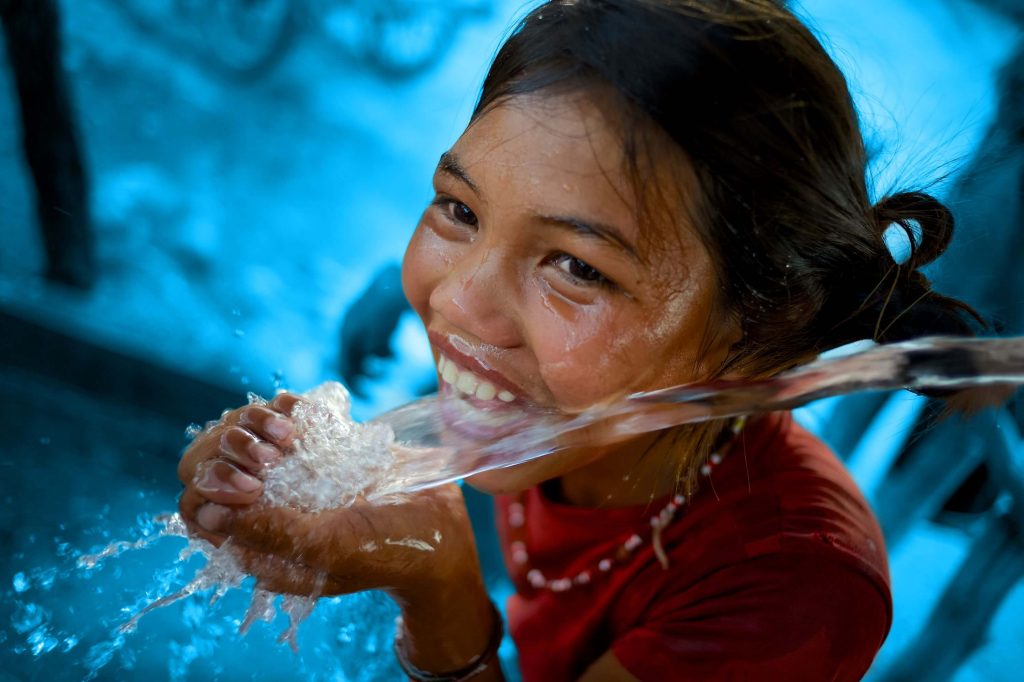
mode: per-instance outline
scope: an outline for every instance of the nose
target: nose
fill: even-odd
[[[520,344],[520,333],[515,310],[515,284],[514,265],[499,249],[480,247],[462,255],[431,293],[429,301],[430,307],[457,328],[478,341],[501,348],[511,348]]]

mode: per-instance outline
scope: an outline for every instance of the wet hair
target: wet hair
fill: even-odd
[[[944,252],[953,234],[953,214],[939,201],[923,191],[893,192],[872,204],[867,185],[867,153],[846,79],[810,30],[777,0],[565,0],[540,4],[521,20],[499,50],[488,73],[473,118],[511,97],[537,94],[612,91],[622,125],[628,164],[637,176],[643,126],[629,125],[639,119],[654,123],[680,147],[697,177],[698,196],[691,199],[692,224],[710,253],[719,286],[718,309],[738,322],[743,334],[720,369],[751,376],[773,374],[836,347],[861,339],[894,342],[921,336],[973,334],[984,323],[968,305],[935,292],[921,269]],[[668,430],[659,435],[673,451],[686,452],[674,479],[688,494],[695,488],[699,468],[726,433],[723,421]],[[909,256],[897,262],[887,246],[885,235],[889,228],[901,230],[909,243]]]
[[[862,338],[888,342],[935,334],[972,334],[982,321],[968,305],[935,292],[920,269],[944,252],[953,234],[954,217],[942,203],[922,191],[895,192],[872,205],[867,187],[867,153],[846,79],[810,30],[777,0],[567,0],[540,4],[521,20],[499,50],[487,75],[473,118],[512,96],[612,88],[626,121],[636,113],[655,123],[683,150],[700,183],[694,222],[715,266],[722,309],[739,321],[743,335],[720,370],[733,369],[752,376],[774,373],[830,349]],[[909,240],[909,257],[897,263],[883,235],[893,225]],[[640,146],[626,132],[626,154],[635,156]]]

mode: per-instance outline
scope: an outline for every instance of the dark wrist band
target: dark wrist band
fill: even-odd
[[[437,673],[430,672],[419,669],[409,661],[403,645],[404,637],[404,629],[401,617],[397,618],[397,627],[394,645],[394,651],[399,664],[403,671],[409,678],[418,682],[457,682],[470,679],[484,671],[495,657],[504,635],[504,628],[501,614],[492,602],[490,602],[493,622],[490,638],[484,651],[475,657],[463,668],[451,672]]]

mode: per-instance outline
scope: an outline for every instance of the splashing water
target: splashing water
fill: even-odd
[[[349,417],[350,399],[344,387],[335,382],[328,382],[305,394],[306,401],[296,406],[292,414],[296,427],[296,438],[285,459],[267,472],[261,503],[271,506],[286,506],[312,512],[349,505],[360,495],[372,502],[381,498],[375,494],[375,485],[393,465],[394,435],[387,425],[378,423],[358,424]],[[164,536],[186,537],[188,544],[179,557],[180,562],[195,554],[205,556],[206,562],[183,588],[150,602],[118,628],[121,635],[133,632],[144,615],[197,593],[212,591],[211,604],[242,584],[247,575],[236,560],[229,541],[217,547],[202,539],[190,536],[179,514],[164,514],[153,520],[163,528],[134,542],[116,541],[97,553],[80,557],[77,564],[91,569],[105,559],[117,556],[128,550],[143,549]],[[281,597],[280,610],[288,616],[289,624],[278,640],[297,650],[297,633],[300,623],[310,615],[320,595],[320,588],[309,596],[281,595],[257,588],[253,592],[249,608],[239,630],[244,635],[256,620],[272,622],[277,616],[277,597]],[[250,392],[249,404],[266,404],[266,400]],[[194,437],[205,431],[198,427],[189,427],[187,434]],[[212,429],[218,422],[210,422],[205,430]],[[326,576],[320,576],[321,589]]]
[[[314,511],[350,505],[357,497],[381,503],[395,503],[405,494],[495,468],[510,466],[570,447],[619,440],[629,436],[681,424],[756,412],[795,408],[816,399],[859,391],[907,388],[914,390],[946,390],[989,385],[1024,383],[1024,339],[928,339],[876,347],[841,357],[821,360],[770,379],[682,386],[630,396],[571,416],[512,405],[482,406],[452,392],[422,399],[360,425],[349,418],[349,396],[341,385],[331,381],[305,394],[307,401],[294,408],[297,441],[281,464],[267,471],[263,503]],[[176,536],[189,539],[178,561],[199,553],[207,562],[183,588],[149,603],[121,626],[119,639],[94,654],[98,657],[109,656],[145,614],[199,592],[212,591],[211,604],[247,578],[232,554],[229,542],[218,548],[189,535],[178,514],[169,514],[154,519],[163,528],[134,542],[114,542],[99,553],[79,558],[80,565],[90,567],[128,550],[146,547],[161,537]],[[239,630],[244,635],[255,621],[273,621],[279,608],[289,617],[289,625],[279,638],[297,648],[296,634],[299,624],[311,614],[320,594],[306,596],[284,595],[278,608],[276,594],[256,587]],[[35,646],[56,647],[43,632]],[[263,404],[265,400],[250,393],[250,403]],[[198,427],[189,427],[193,436],[203,431]]]
[[[430,396],[377,417],[372,421],[391,425],[400,447],[389,476],[378,481],[376,495],[413,492],[497,468],[512,466],[572,447],[612,443],[632,436],[684,424],[769,411],[792,409],[822,398],[858,392],[906,388],[915,391],[950,391],[997,385],[1024,385],[1024,338],[978,339],[935,337],[879,346],[837,357],[822,359],[771,378],[684,385],[638,394],[596,406],[575,415],[511,409],[483,412],[454,396]]]

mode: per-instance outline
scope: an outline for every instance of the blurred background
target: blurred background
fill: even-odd
[[[174,508],[178,487],[174,472],[186,425],[211,419],[252,391],[305,390],[327,379],[342,379],[356,394],[353,412],[362,419],[434,389],[434,371],[424,335],[397,290],[397,262],[428,199],[433,166],[465,125],[490,58],[523,3],[506,0],[0,0],[0,390],[0,498],[0,681],[42,679],[398,680],[390,649],[395,610],[381,595],[361,595],[323,602],[299,632],[299,653],[274,643],[282,622],[236,636],[247,598],[237,591],[215,606],[198,596],[148,616],[130,637],[114,631],[147,598],[183,581],[197,563],[173,568],[181,544],[169,539],[86,572],[74,567],[76,553],[152,532],[148,517]],[[871,148],[874,191],[925,185],[952,205],[960,221],[956,245],[931,272],[938,288],[972,302],[1007,334],[1024,334],[1024,68],[1022,0],[802,0],[793,6],[817,30],[850,79]],[[833,445],[872,500],[888,538],[896,607],[894,627],[869,676],[870,680],[1012,680],[1024,667],[1024,454],[1020,400],[973,418],[935,422],[937,406],[911,393],[864,395],[816,403],[798,416]],[[469,493],[487,580],[498,600],[510,590],[499,563],[487,499]],[[501,651],[510,671],[516,654],[508,642]]]

